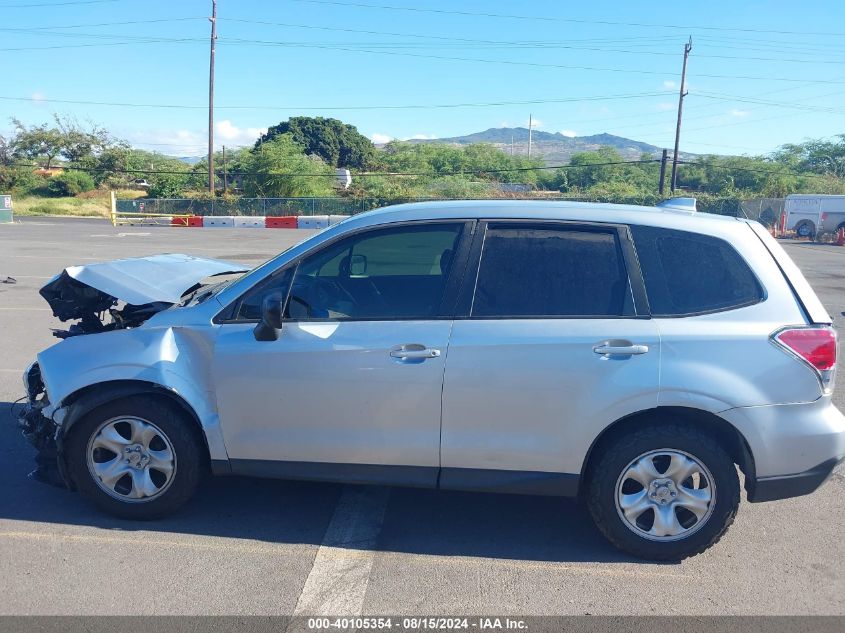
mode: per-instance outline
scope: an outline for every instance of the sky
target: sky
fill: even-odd
[[[670,3],[617,1],[379,0],[218,0],[215,94],[215,147],[250,145],[264,129],[292,116],[338,117],[373,140],[448,137],[504,126],[526,126],[531,115],[535,129],[581,136],[606,132],[672,148],[684,44],[691,37],[681,150],[695,153],[764,154],[783,144],[845,133],[845,3],[834,0],[797,2],[716,0]],[[11,116],[31,125],[49,121],[54,113],[103,126],[135,146],[172,155],[202,155],[206,148],[211,0],[0,0],[0,135],[11,131]]]

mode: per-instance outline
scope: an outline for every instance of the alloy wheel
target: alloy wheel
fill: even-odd
[[[716,499],[716,489],[714,479],[705,465],[689,453],[675,449],[660,449],[645,453],[631,461],[623,470],[616,483],[615,498],[617,511],[626,527],[643,538],[658,541],[674,541],[686,538],[703,527],[712,514]]]
[[[125,416],[113,418],[103,422],[91,436],[86,453],[89,473],[100,488],[109,495],[122,501],[130,503],[148,502],[164,493],[173,481],[176,470],[176,456],[171,442],[164,432],[151,422],[142,418]]]

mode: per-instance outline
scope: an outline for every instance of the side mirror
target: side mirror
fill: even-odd
[[[366,256],[361,254],[352,255],[350,262],[349,275],[351,277],[359,277],[366,276],[368,261]]]
[[[283,303],[281,294],[275,293],[264,298],[262,304],[262,316],[261,320],[254,329],[254,336],[257,341],[273,341],[278,340],[283,322]]]

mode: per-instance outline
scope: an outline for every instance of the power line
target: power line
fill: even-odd
[[[0,51],[6,52],[38,50],[48,50],[78,48],[106,47],[115,46],[133,46],[141,44],[168,43],[179,43],[194,42],[201,41],[197,39],[186,38],[182,39],[173,39],[169,40],[159,39],[152,39],[141,41],[126,41],[99,43],[66,44],[62,45],[33,46],[25,47],[16,47],[0,48]]]
[[[800,177],[823,179],[827,179],[828,176],[803,172],[797,172],[793,170],[788,170],[780,171],[764,169],[724,165],[708,164],[697,163],[693,161],[680,161],[681,164],[697,166],[706,169],[717,169],[733,171],[738,171],[760,173],[776,176],[789,175]]]
[[[475,44],[481,43],[500,44],[516,43],[519,41],[509,41],[465,38],[461,37],[433,35],[429,33],[406,33],[366,30],[338,27],[321,26],[280,22],[274,22],[241,18],[233,18],[219,18],[223,21],[262,25],[267,26],[280,26],[284,27],[349,33],[373,35],[383,35],[410,38],[417,38],[463,42]],[[654,38],[650,36],[629,36],[622,38],[590,38],[579,40],[566,40],[570,41],[592,43],[599,42],[623,42],[647,40],[649,44],[654,44]]]
[[[144,24],[162,23],[167,22],[177,22],[199,20],[205,20],[205,17],[195,16],[197,17],[168,18],[164,18],[145,20],[122,21],[66,25],[45,25],[29,27],[4,27],[0,30],[5,31],[19,31],[23,32],[34,31],[47,31],[55,29],[63,29],[90,28],[106,26],[118,26]]]
[[[669,71],[656,71],[625,68],[614,68],[519,61],[432,55],[394,51],[383,51],[360,48],[300,44],[299,47],[396,56],[400,56],[441,60],[446,61],[458,61],[502,65],[509,65],[591,71],[665,76],[671,74]],[[816,79],[738,75],[703,74],[699,73],[696,77],[707,78],[732,79],[805,83],[845,83],[845,81],[836,81],[828,79]],[[244,44],[269,45],[285,44],[279,42],[250,40],[233,40]],[[312,1],[310,0],[294,0],[298,1]]]
[[[259,105],[214,105],[218,109],[263,110],[392,110],[415,109],[433,109],[475,107],[492,107],[516,105],[559,103],[568,103],[661,96],[662,92],[642,93],[592,96],[554,99],[534,99],[511,101],[474,102],[443,104],[364,105],[360,106],[288,106],[284,107]],[[194,109],[206,109],[206,105],[116,102],[108,102],[81,100],[55,99],[45,99],[38,100],[49,103],[127,107],[151,108]],[[17,101],[27,102],[32,101],[31,97],[0,96],[0,100]]]
[[[404,43],[355,43],[326,43],[262,40],[239,38],[219,38],[225,45],[268,46],[291,48],[311,48],[373,54],[393,55],[451,61],[525,66],[534,67],[650,75],[666,75],[666,72],[633,69],[557,64],[523,61],[486,59],[423,54],[397,51],[397,48],[407,49],[420,48],[416,45]],[[4,52],[104,47],[162,43],[196,43],[205,41],[200,38],[137,37],[130,41],[126,41],[129,36],[120,36],[104,34],[84,34],[52,33],[42,30],[26,31],[32,34],[58,35],[68,37],[88,37],[104,39],[121,39],[114,42],[48,45],[42,46],[20,46],[0,48]],[[489,42],[490,46],[475,48],[484,48],[504,46],[511,48],[583,50],[597,52],[660,56],[669,56],[673,53],[661,51],[642,51],[620,48],[605,48],[552,43]],[[734,79],[757,81],[772,81],[806,83],[831,83],[825,79],[811,79],[788,77],[773,77],[746,75],[697,74],[700,78]],[[822,64],[842,64],[844,60],[779,58],[773,57],[743,57],[742,61],[761,61],[817,65]],[[725,55],[703,55],[698,57],[735,60],[737,56]]]
[[[430,177],[437,177],[459,175],[509,173],[564,169],[593,168],[607,166],[637,164],[655,164],[660,162],[656,159],[642,159],[630,161],[613,161],[580,165],[572,164],[493,169],[469,169],[439,172],[383,172],[377,171],[351,173],[353,177],[403,176]],[[117,169],[99,168],[59,165],[53,165],[61,169],[97,173],[134,174],[167,175],[205,175],[194,171],[142,169]],[[255,172],[228,172],[228,176],[253,176],[257,177],[276,176],[317,177],[336,178],[335,173],[313,173],[279,172],[270,171],[265,173]],[[14,163],[12,167],[28,167],[41,168],[42,166],[35,163]]]
[[[812,111],[831,113],[838,113],[843,111],[843,107],[816,106],[809,104],[805,104],[798,102],[783,102],[768,100],[763,100],[745,97],[729,95],[721,95],[718,93],[696,92],[695,95],[708,99],[723,101],[734,101],[744,103],[759,104],[765,106],[780,107]]]
[[[78,5],[97,4],[118,2],[122,0],[74,0],[72,1],[41,3],[25,4],[12,4],[0,5],[0,9],[11,8],[25,8],[48,7],[53,7],[73,5]]]
[[[741,28],[719,27],[692,25],[665,24],[626,22],[599,20],[591,20],[545,16],[532,16],[465,11],[369,4],[354,2],[341,2],[334,0],[291,0],[296,2],[327,5],[424,13],[468,16],[469,17],[486,17],[538,21],[604,25],[609,26],[621,26],[651,28],[680,29],[687,31],[697,30],[761,33],[796,35],[832,36],[843,37],[845,33],[817,32],[810,32]]]
[[[374,171],[353,173],[352,177],[437,177],[462,175],[511,173],[553,170],[586,169],[610,166],[660,164],[660,159],[642,159],[638,160],[609,161],[600,163],[535,166],[518,168],[484,169],[469,169],[438,172],[384,172]],[[679,160],[679,164],[699,167],[703,169],[716,169],[760,173],[776,176],[789,175],[808,178],[827,179],[828,176],[785,169],[781,171],[697,162],[686,160]],[[53,165],[61,169],[94,173],[165,175],[200,176],[206,175],[192,170],[124,169],[93,168],[63,165]],[[250,172],[236,171],[228,172],[228,176],[251,176],[255,177],[278,176],[336,178],[335,173],[259,172]],[[25,167],[42,168],[37,163],[13,163],[11,167]]]

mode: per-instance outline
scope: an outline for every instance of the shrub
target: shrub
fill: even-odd
[[[60,197],[74,196],[80,193],[93,190],[95,186],[94,180],[89,174],[79,171],[66,171],[51,178],[47,184],[46,188],[49,194],[53,196]]]
[[[0,166],[0,193],[25,194],[30,193],[44,185],[44,178],[37,175],[29,168]]]

